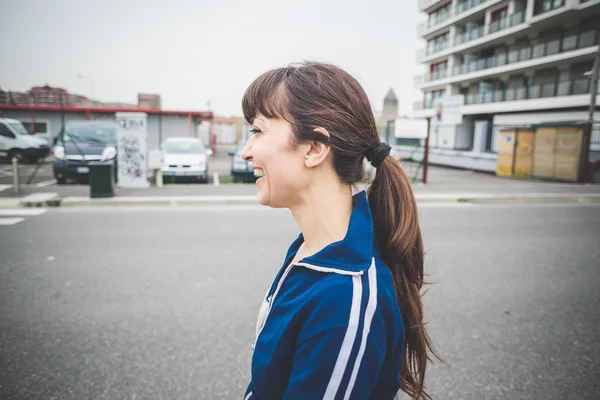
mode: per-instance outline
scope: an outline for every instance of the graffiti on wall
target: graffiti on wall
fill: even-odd
[[[142,113],[119,113],[116,118],[118,125],[117,135],[118,141],[118,179],[120,187],[147,187],[149,183],[147,179],[147,124],[146,115]]]
[[[144,163],[144,155],[141,150],[139,139],[135,136],[123,136],[119,143],[119,169],[122,170],[123,175],[125,175],[137,178],[144,176],[144,171],[143,167]]]

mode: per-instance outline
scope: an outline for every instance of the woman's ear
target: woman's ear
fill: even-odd
[[[326,144],[319,141],[313,141],[310,145],[306,152],[305,157],[305,165],[310,168],[315,167],[321,164],[325,161],[328,156],[330,152],[330,146]],[[324,128],[314,128],[314,131],[319,133],[325,136],[330,137],[328,131]]]

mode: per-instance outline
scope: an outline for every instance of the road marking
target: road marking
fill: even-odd
[[[43,187],[51,185],[56,184],[57,181],[54,179],[50,179],[52,180],[45,181],[35,184],[36,187]]]
[[[220,182],[219,178],[218,173],[215,172],[213,175],[213,180],[214,186],[220,186]]]
[[[4,190],[6,190],[12,187],[11,185],[2,185],[4,184],[0,185],[0,192]]]
[[[20,222],[24,220],[24,218],[18,217],[16,218],[0,218],[0,225],[13,225]]]
[[[43,214],[43,213],[47,212],[47,209],[42,208],[36,209],[38,208],[34,209],[0,209],[0,217],[26,216],[35,216]]]

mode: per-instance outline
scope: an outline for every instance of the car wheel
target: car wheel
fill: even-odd
[[[57,184],[62,185],[66,184],[67,182],[65,177],[56,177]]]

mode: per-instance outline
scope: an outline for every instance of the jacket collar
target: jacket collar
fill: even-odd
[[[372,215],[365,190],[353,195],[353,208],[346,236],[340,241],[332,243],[315,254],[301,260],[295,264],[319,271],[336,273],[348,275],[359,275],[365,272],[372,264],[374,236]],[[301,233],[288,251],[288,257],[293,257],[304,240]]]

